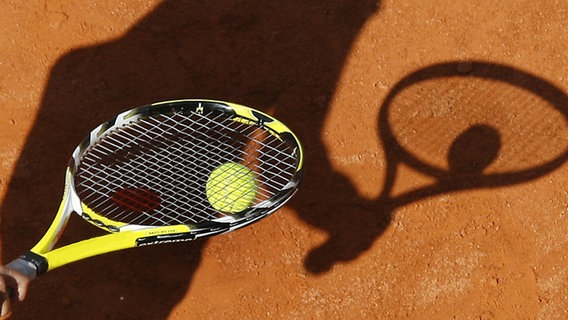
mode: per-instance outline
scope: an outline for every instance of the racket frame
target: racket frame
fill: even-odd
[[[189,241],[202,237],[212,236],[232,231],[257,221],[278,210],[295,194],[303,176],[303,149],[298,139],[287,126],[269,115],[242,105],[217,100],[185,99],[161,102],[129,110],[122,113],[95,128],[74,151],[66,171],[64,194],[56,215],[47,231],[30,251],[8,264],[7,267],[19,271],[32,279],[44,273],[73,262],[94,256],[119,250],[141,246]],[[74,187],[74,175],[81,161],[81,156],[107,134],[141,118],[153,117],[157,115],[192,112],[203,113],[213,110],[221,111],[233,120],[262,127],[281,140],[285,140],[293,146],[296,160],[296,172],[283,189],[272,197],[246,210],[230,216],[197,224],[184,224],[161,226],[152,226],[132,225],[111,220],[95,212],[79,199]],[[66,226],[73,212],[98,227],[111,233],[83,240],[54,249]]]

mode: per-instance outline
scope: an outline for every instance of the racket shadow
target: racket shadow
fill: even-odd
[[[568,147],[564,143],[554,147],[554,142],[544,139],[556,153],[544,161],[513,170],[486,171],[499,157],[505,146],[501,131],[494,126],[481,123],[466,126],[448,146],[446,157],[447,169],[426,162],[413,151],[402,145],[400,133],[393,122],[393,111],[407,104],[401,103],[395,108],[395,100],[411,87],[433,80],[456,79],[473,79],[493,81],[512,87],[538,97],[548,105],[549,110],[558,115],[561,119],[564,130],[568,121],[568,95],[549,82],[536,76],[509,66],[479,61],[456,61],[429,66],[412,73],[397,83],[391,90],[381,105],[379,113],[379,134],[386,157],[386,171],[381,193],[375,201],[362,201],[347,190],[339,189],[339,194],[345,192],[346,196],[339,199],[351,204],[350,212],[341,212],[326,216],[325,224],[315,217],[309,221],[329,233],[328,240],[308,254],[305,261],[306,268],[314,273],[319,274],[329,271],[335,263],[354,260],[370,248],[387,228],[396,210],[410,204],[441,195],[462,191],[509,186],[524,183],[541,177],[552,172],[565,163],[568,158]],[[400,171],[400,166],[406,166],[430,178],[434,182],[416,187],[408,187],[395,195],[392,194]],[[404,112],[404,108],[398,120],[410,117],[411,111]],[[412,127],[408,122],[402,122],[401,127]],[[350,218],[346,226],[345,219],[346,215]],[[509,164],[501,162],[501,166],[505,167]],[[469,71],[464,73],[464,64]],[[333,208],[328,208],[331,212],[335,212]]]
[[[273,111],[277,105],[277,115],[297,132],[305,146],[310,161],[321,161],[319,170],[324,173],[331,171],[318,135],[339,74],[351,45],[364,21],[378,9],[378,1],[326,1],[315,4],[304,1],[272,1],[261,4],[257,1],[196,1],[184,0],[163,2],[122,36],[114,40],[73,50],[60,58],[51,71],[38,114],[18,161],[1,208],[4,261],[8,261],[31,247],[43,233],[54,216],[63,189],[64,173],[70,153],[92,128],[123,110],[153,102],[181,98],[211,98],[246,104],[265,111]],[[166,319],[176,305],[186,294],[199,265],[206,239],[190,243],[149,247],[113,253],[71,264],[35,281],[26,302],[18,305],[14,313],[21,319],[35,319],[40,313],[55,318],[108,319]],[[99,230],[73,216],[60,244],[100,234]],[[301,197],[292,205],[304,212],[307,197]],[[306,182],[305,194],[316,188],[313,180]],[[345,185],[345,179],[334,175],[335,185]],[[343,187],[346,194],[355,194],[349,185]]]

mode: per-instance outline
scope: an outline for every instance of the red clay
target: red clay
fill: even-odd
[[[34,281],[28,299],[15,307],[13,319],[245,319],[568,319],[568,218],[568,166],[566,162],[568,147],[568,3],[561,1],[318,1],[106,1],[30,1],[0,0],[1,31],[0,36],[0,165],[3,262],[10,261],[35,243],[53,218],[62,190],[64,168],[72,150],[92,128],[122,110],[157,101],[179,98],[210,98],[242,103],[275,115],[298,133],[306,149],[306,178],[301,190],[287,206],[269,218],[237,232],[197,242],[141,248],[92,258],[55,270]],[[99,233],[90,225],[74,217],[63,243]]]

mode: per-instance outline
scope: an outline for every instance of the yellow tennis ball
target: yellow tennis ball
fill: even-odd
[[[231,162],[227,162],[214,169],[209,176],[206,185],[206,195],[212,207],[220,212],[233,213],[239,212],[248,208],[256,198],[258,189],[255,175],[251,170],[242,164]]]

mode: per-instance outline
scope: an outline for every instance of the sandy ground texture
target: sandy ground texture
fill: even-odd
[[[273,114],[297,132],[306,148],[306,176],[301,191],[289,204],[271,217],[237,232],[202,241],[129,250],[85,260],[48,273],[34,282],[27,300],[15,307],[13,319],[443,319],[568,319],[568,3],[564,0],[473,0],[411,1],[283,0],[261,1],[240,0],[116,1],[105,0],[31,1],[1,0],[0,5],[0,175],[2,259],[6,263],[31,247],[45,230],[60,202],[66,161],[76,144],[95,126],[120,111],[152,102],[177,98],[211,98],[243,103]],[[62,242],[100,233],[74,216]]]

